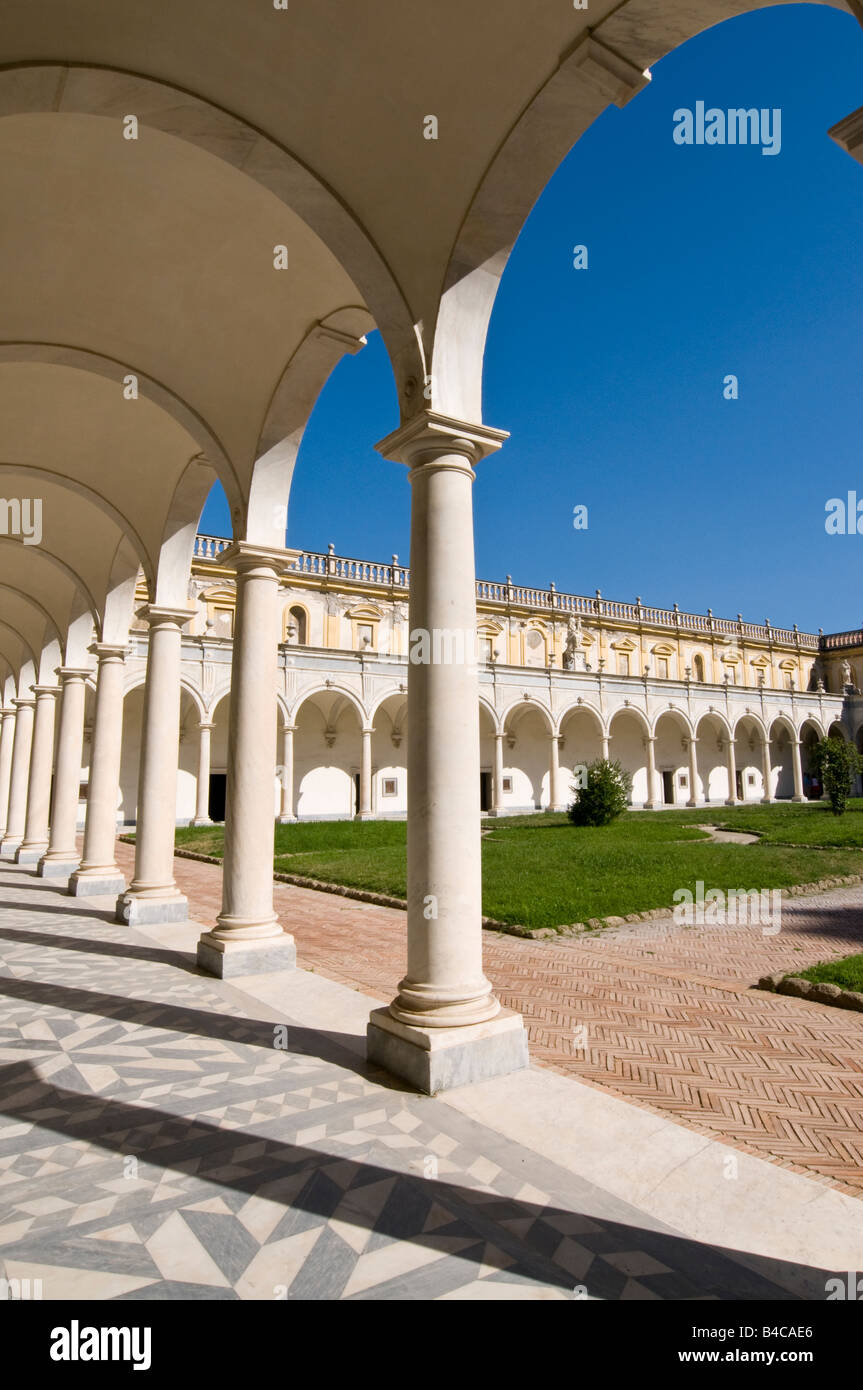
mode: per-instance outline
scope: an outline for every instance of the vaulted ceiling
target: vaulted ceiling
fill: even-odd
[[[140,564],[154,598],[163,566],[168,601],[180,595],[186,545],[213,477],[225,484],[237,535],[277,545],[293,462],[306,420],[334,363],[377,324],[388,345],[405,417],[425,406],[478,421],[485,328],[507,254],[532,204],[568,149],[609,102],[625,103],[646,84],[650,63],[700,29],[755,6],[735,0],[590,0],[589,11],[558,0],[291,0],[284,10],[265,0],[143,0],[119,7],[100,0],[0,0],[0,493],[42,499],[44,536],[38,548],[0,539],[0,653],[10,670],[85,607],[104,632],[111,595]]]

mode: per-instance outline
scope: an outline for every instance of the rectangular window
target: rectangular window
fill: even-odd
[[[756,782],[755,774],[749,772],[748,777],[748,786],[754,786]]]
[[[502,780],[502,789],[504,793],[513,791],[513,780],[511,776],[504,776]]]
[[[630,659],[628,653],[618,653],[617,662],[617,667],[618,675],[628,676],[630,673]]]
[[[382,796],[397,796],[397,778],[384,778],[382,781]]]
[[[213,635],[219,637],[233,637],[233,622],[234,614],[232,609],[224,607],[213,606]]]
[[[682,772],[679,776],[679,784],[681,788],[686,788],[688,784],[687,774]]]
[[[659,678],[668,679],[669,675],[669,665],[667,657],[661,656],[657,658],[657,673]]]

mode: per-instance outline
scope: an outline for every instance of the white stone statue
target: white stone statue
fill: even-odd
[[[582,627],[580,615],[571,614],[568,622],[565,647],[563,659],[563,668],[567,670],[576,670],[576,659],[579,653]]]
[[[852,684],[852,673],[850,664],[846,657],[841,664],[841,681],[843,689]]]

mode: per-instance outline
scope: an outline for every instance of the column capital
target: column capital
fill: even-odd
[[[88,647],[88,651],[97,656],[100,664],[111,661],[124,663],[129,649],[127,644],[114,644],[102,642],[94,642]]]
[[[58,685],[34,685],[30,687],[36,697],[56,697],[60,692],[61,687]]]
[[[269,568],[279,577],[287,571],[292,561],[291,555],[283,548],[270,547],[246,541],[234,541],[225,548],[217,558],[216,563],[241,573],[260,568]]]
[[[55,668],[55,673],[58,677],[62,685],[73,682],[82,681],[94,675],[94,672],[89,668],[63,667]]]
[[[17,710],[23,708],[35,708],[35,699],[22,697],[20,698],[14,698],[12,702],[16,709]]]
[[[151,627],[171,624],[175,624],[179,627],[191,621],[195,615],[195,611],[187,607],[183,608],[156,604],[146,604],[136,610],[136,616],[140,619],[147,622]]]
[[[283,734],[296,732],[297,727],[295,723],[288,722],[280,725],[280,732]]]
[[[466,422],[429,410],[422,410],[374,446],[383,457],[413,467],[435,461],[447,454],[461,454],[471,463],[479,461],[499,449],[509,437],[509,433],[485,425]]]
[[[215,726],[215,722],[207,720],[200,720],[197,727],[201,731],[212,731]]]
[[[10,717],[14,717],[16,713],[16,709],[14,707],[14,700],[13,702],[13,706],[0,708],[0,714],[3,718]]]

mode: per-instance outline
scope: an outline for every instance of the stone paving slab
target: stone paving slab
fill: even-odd
[[[3,1278],[41,1278],[44,1298],[387,1299],[445,1298],[566,1299],[789,1299],[801,1288],[821,1288],[830,1269],[811,1248],[807,1265],[750,1256],[703,1241],[598,1183],[445,1100],[414,1095],[363,1063],[353,1035],[340,1036],[328,1015],[322,1028],[197,971],[190,950],[171,950],[112,920],[109,907],[72,901],[20,868],[0,871],[0,1258]],[[812,1184],[795,1177],[797,1206],[813,1201]],[[576,1114],[583,1087],[549,1077],[547,1083],[566,1087]],[[286,978],[285,998],[302,999],[302,974]]]
[[[667,919],[616,928],[578,938],[534,942],[494,933],[485,933],[485,966],[502,1003],[524,1014],[533,1059],[671,1117],[706,1134],[856,1195],[863,1193],[863,1016],[750,988],[760,976],[863,950],[863,885],[785,901],[780,934],[765,937],[757,928],[682,928]],[[380,1000],[392,999],[405,965],[404,913],[277,883],[274,898],[281,920],[296,938],[300,964]],[[176,877],[200,920],[214,921],[220,906],[220,868],[177,858]],[[131,869],[132,847],[120,845],[127,869]]]

